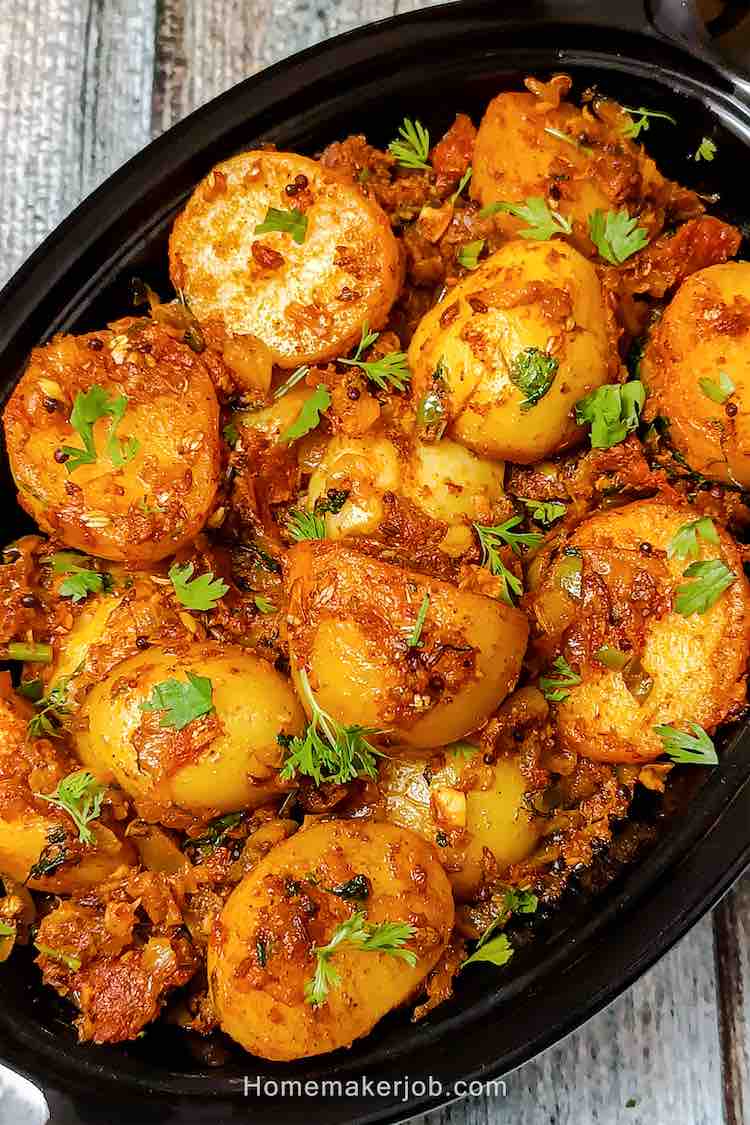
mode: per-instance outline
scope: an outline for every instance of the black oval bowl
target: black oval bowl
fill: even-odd
[[[53,233],[0,294],[0,364],[3,402],[19,376],[31,347],[59,331],[87,331],[129,311],[129,281],[137,275],[167,294],[166,241],[172,220],[194,185],[217,160],[265,141],[313,154],[331,140],[364,130],[376,144],[389,141],[404,115],[417,116],[438,136],[459,110],[477,115],[499,89],[519,86],[525,74],[564,70],[574,75],[577,92],[593,84],[629,105],[655,107],[675,115],[678,127],[655,123],[645,139],[665,172],[701,190],[721,192],[718,212],[736,222],[748,217],[745,176],[737,173],[749,162],[750,120],[740,80],[728,73],[697,40],[680,0],[658,2],[656,17],[672,38],[655,31],[637,0],[619,4],[616,18],[595,0],[530,3],[472,2],[425,10],[346,35],[295,57],[240,85],[186,119],[116,173]],[[199,1063],[180,1032],[157,1024],[135,1045],[99,1048],[78,1045],[60,1001],[42,987],[31,958],[22,951],[0,967],[0,1053],[6,1062],[44,1086],[56,1124],[82,1122],[219,1124],[251,1117],[257,1122],[371,1122],[399,1120],[447,1101],[462,1091],[457,1082],[502,1075],[550,1045],[608,1003],[671,946],[725,892],[750,859],[750,728],[742,725],[727,741],[721,760],[690,800],[689,815],[673,817],[656,846],[595,899],[573,905],[504,969],[475,966],[459,979],[455,997],[417,1025],[394,1013],[350,1050],[289,1065],[270,1064],[233,1050],[218,1070]],[[433,1077],[432,1087],[348,1096],[345,1089],[305,1095],[304,1080],[350,1081],[364,1074],[370,1081]],[[26,529],[4,455],[0,467],[5,498],[4,541]],[[302,1080],[299,1096],[257,1092],[254,1077]],[[713,164],[697,164],[689,159],[705,133],[719,145]]]

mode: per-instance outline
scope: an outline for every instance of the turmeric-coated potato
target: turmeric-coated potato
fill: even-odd
[[[347,494],[338,511],[328,511],[325,516],[327,538],[340,539],[350,535],[368,535],[376,532],[384,517],[384,493],[399,491],[403,472],[403,464],[397,447],[388,437],[376,434],[366,434],[360,437],[351,437],[342,434],[333,437],[327,446],[320,462],[310,478],[308,493],[308,506],[313,507],[331,494]]]
[[[550,648],[564,636],[564,655],[572,670],[573,682],[561,685],[565,698],[556,706],[560,744],[584,756],[611,762],[646,762],[664,754],[664,745],[654,726],[672,725],[689,733],[694,722],[712,733],[719,724],[736,716],[745,704],[746,667],[750,653],[750,592],[737,546],[720,527],[706,518],[696,526],[699,516],[693,508],[653,498],[591,516],[574,532],[535,592],[531,608]],[[548,670],[545,675],[560,680],[559,672]]]
[[[529,464],[557,451],[581,436],[573,418],[574,403],[607,381],[610,352],[602,290],[594,267],[573,248],[560,242],[517,242],[505,245],[456,286],[420,321],[408,351],[419,428],[424,437],[444,433],[483,456]]]
[[[145,566],[171,554],[198,534],[211,511],[218,483],[220,460],[217,398],[202,358],[155,322],[137,321],[117,332],[110,330],[79,336],[61,336],[32,352],[30,363],[8,403],[4,417],[7,447],[21,503],[44,530],[69,546],[105,558]]]
[[[264,342],[278,365],[286,368],[344,355],[358,341],[364,321],[377,330],[382,327],[399,290],[403,273],[399,247],[384,211],[357,186],[344,182],[316,161],[291,153],[253,150],[219,164],[198,187],[175,224],[170,241],[170,266],[173,283],[184,292],[198,320],[217,319],[234,332],[252,334]]]
[[[158,820],[173,807],[205,817],[258,805],[283,789],[276,776],[283,754],[277,735],[302,733],[305,717],[288,681],[268,663],[248,651],[233,646],[194,642],[174,645],[167,650],[154,647],[124,661],[89,693],[73,727],[78,756],[101,780],[115,779],[137,802],[144,819]]]
[[[684,281],[653,331],[639,370],[649,393],[646,416],[659,415],[667,421],[669,442],[696,472],[710,479],[750,488],[750,262],[733,262],[702,269]]]
[[[487,870],[485,853],[489,850],[500,871],[525,858],[532,852],[539,838],[541,819],[533,815],[524,799],[528,784],[515,757],[502,757],[492,764],[484,763],[481,751],[468,743],[459,743],[427,756],[392,749],[381,763],[379,785],[384,801],[385,816],[390,821],[419,833],[438,845],[437,855],[445,867],[455,895],[462,900],[472,900],[480,889]]]
[[[355,821],[327,821],[302,830],[274,849],[235,889],[219,917],[209,946],[208,969],[211,997],[222,1029],[251,1053],[278,1062],[317,1055],[345,1047],[368,1032],[386,1013],[410,1000],[445,948],[453,925],[454,907],[450,886],[431,845],[419,836],[395,825]],[[401,924],[397,946],[409,959],[341,940],[340,926],[376,927],[384,923]],[[338,933],[336,947],[325,959],[331,972],[327,989],[312,989],[319,955]],[[354,880],[357,898],[348,898],[333,892]]]
[[[293,677],[308,714],[310,705],[302,678],[306,676],[317,704],[342,723],[373,727],[395,741],[415,747],[428,747],[462,738],[482,724],[517,682],[529,628],[524,613],[497,600],[364,556],[340,543],[309,541],[295,546],[289,554],[285,578],[289,594],[288,631]]]
[[[10,690],[6,675],[0,691],[0,872],[36,890],[65,894],[97,884],[120,868],[136,863],[136,853],[130,844],[123,841],[97,817],[86,826],[91,835],[91,841],[81,840],[78,827],[63,808],[41,798],[55,794],[60,781],[80,768],[59,739],[29,737],[26,726],[34,714],[31,705]]]

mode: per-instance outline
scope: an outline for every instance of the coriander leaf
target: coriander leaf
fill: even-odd
[[[372,891],[372,884],[368,876],[363,873],[358,873],[345,882],[332,887],[326,888],[329,892],[347,900],[361,901],[365,901],[369,898]]]
[[[460,248],[457,258],[460,265],[469,270],[474,270],[478,268],[479,262],[479,257],[485,245],[485,239],[480,239],[465,244]]]
[[[704,136],[701,142],[693,156],[693,160],[697,162],[703,160],[712,162],[717,152],[717,146],[714,141],[709,138]]]
[[[367,320],[361,328],[361,337],[354,355],[351,359],[342,359],[337,361],[343,365],[360,367],[366,377],[382,389],[393,387],[400,391],[404,390],[411,377],[407,362],[407,355],[403,352],[393,352],[372,361],[363,361],[362,356],[379,338],[380,333],[370,331]]]
[[[520,596],[523,592],[522,582],[512,571],[505,566],[498,552],[498,548],[503,540],[497,533],[497,529],[480,525],[473,523],[474,528],[478,536],[482,552],[482,565],[487,567],[492,574],[500,578],[502,582],[500,599],[510,606],[515,605],[513,595]]]
[[[531,914],[536,913],[539,901],[537,896],[528,890],[519,890],[515,888],[510,888],[506,891],[505,900],[505,908],[512,913],[519,914]]]
[[[553,662],[554,674],[539,679],[539,687],[546,699],[551,702],[561,702],[568,698],[570,692],[565,689],[579,685],[582,681],[581,676],[574,670],[563,656],[559,656]]]
[[[303,244],[307,233],[308,220],[306,215],[295,207],[288,210],[269,207],[262,223],[255,226],[254,234],[262,234],[272,232],[289,233],[297,244]]]
[[[36,862],[31,867],[26,880],[45,878],[55,873],[68,861],[67,836],[64,826],[57,824],[48,829],[46,836],[46,842]]]
[[[498,966],[502,966],[508,963],[513,956],[514,950],[505,934],[499,934],[485,943],[480,945],[461,965],[462,970],[471,963],[488,962]]]
[[[527,239],[546,240],[558,234],[570,234],[572,230],[571,222],[558,212],[550,209],[543,197],[529,197],[522,203],[495,202],[482,209],[479,214],[483,219],[499,212],[506,212],[520,219],[527,224],[528,229],[519,231],[520,236]]]
[[[480,539],[483,543],[488,539],[493,539],[511,547],[516,555],[523,556],[523,548],[534,550],[542,543],[543,536],[537,532],[516,533],[512,529],[522,523],[522,517],[518,515],[511,517],[502,524],[493,526],[474,525],[479,533],[481,530]]]
[[[417,428],[423,441],[438,441],[443,436],[448,422],[448,390],[445,363],[441,358],[432,374],[431,387],[424,393],[417,407],[416,422]]]
[[[704,395],[717,404],[724,404],[726,401],[736,389],[732,379],[724,372],[720,372],[718,378],[717,382],[708,378],[699,378],[699,385]]]
[[[27,698],[36,704],[44,697],[44,688],[43,681],[39,678],[23,680],[19,683],[17,690],[24,698]]]
[[[87,825],[99,817],[105,789],[88,770],[82,769],[68,775],[60,781],[56,791],[51,794],[34,794],[38,799],[43,800],[66,812],[72,819],[78,830],[80,843],[93,844],[95,837]]]
[[[267,598],[265,596],[256,594],[254,597],[254,603],[259,612],[263,614],[270,614],[276,612],[277,607]]]
[[[214,711],[212,682],[209,678],[198,676],[187,670],[187,682],[171,678],[154,685],[150,698],[141,704],[141,710],[145,712],[164,711],[159,723],[160,727],[181,730],[194,720]]]
[[[301,381],[309,374],[310,369],[308,365],[303,365],[298,368],[281,384],[275,390],[273,396],[274,400],[278,400]]]
[[[450,199],[451,205],[453,206],[466,188],[472,178],[473,170],[472,166],[469,166],[460,180],[456,190]]]
[[[664,119],[676,126],[677,122],[674,117],[664,112],[649,110],[643,107],[635,108],[622,105],[621,109],[631,116],[631,120],[625,123],[621,130],[623,136],[636,139],[642,131],[647,131],[650,127],[650,119]],[[636,120],[632,118],[635,114],[639,115]]]
[[[234,421],[230,421],[223,427],[222,432],[224,439],[228,445],[232,448],[236,446],[240,436],[238,428]]]
[[[536,347],[529,347],[516,354],[510,365],[509,378],[525,397],[519,406],[522,412],[527,412],[546,395],[552,385],[559,366],[559,360]]]
[[[718,547],[720,541],[711,517],[702,517],[695,520],[687,522],[680,527],[667,545],[667,557],[681,559],[694,558],[699,555],[698,537]]]
[[[206,611],[213,609],[218,601],[228,592],[229,588],[221,579],[215,579],[211,570],[193,579],[194,567],[193,562],[182,565],[175,563],[168,570],[168,576],[172,583],[177,600],[188,609]]]
[[[203,848],[213,849],[219,847],[225,840],[229,832],[238,826],[245,818],[247,814],[243,810],[222,815],[209,821],[203,834],[199,836],[190,838],[186,842],[185,847],[204,849]]]
[[[62,677],[50,690],[47,695],[42,695],[35,700],[34,705],[37,713],[30,719],[27,725],[27,732],[29,737],[60,737],[60,730],[63,726],[65,717],[70,714],[67,697],[67,690],[70,677]]]
[[[314,506],[315,513],[320,515],[325,513],[338,514],[340,513],[350,494],[350,490],[346,489],[327,489],[325,497],[317,499]]]
[[[550,525],[558,519],[565,515],[566,511],[565,504],[555,501],[542,501],[518,496],[517,500],[522,503],[530,509],[530,515],[533,520],[546,526]]]
[[[429,131],[417,120],[412,121],[405,117],[398,131],[399,136],[389,144],[388,149],[391,154],[395,156],[400,166],[412,169],[430,169],[429,156],[430,142]]]
[[[413,968],[418,960],[414,951],[404,948],[405,944],[415,933],[414,927],[408,923],[387,921],[377,924],[367,922],[364,912],[357,911],[348,919],[337,926],[326,945],[313,948],[317,963],[315,973],[305,984],[305,998],[310,1005],[319,1006],[324,1003],[331,987],[337,987],[340,983],[340,975],[331,964],[331,958],[338,951],[345,949],[382,953],[399,958]]]
[[[305,540],[326,539],[326,530],[325,517],[316,513],[299,510],[291,510],[288,514],[288,518],[286,526],[289,535],[296,543]]]
[[[607,449],[623,440],[637,428],[641,409],[645,401],[645,389],[641,381],[631,381],[624,384],[608,384],[598,388],[576,404],[575,409],[576,422],[580,425],[591,423],[591,433],[590,438],[592,448]]]
[[[543,129],[545,133],[567,143],[580,150],[585,154],[590,156],[593,155],[592,149],[583,144],[578,140],[569,134],[562,131],[556,128],[547,126]]]
[[[724,591],[736,581],[736,575],[718,558],[692,563],[683,573],[683,577],[694,579],[691,583],[684,583],[677,587],[674,605],[675,611],[684,616],[705,612],[714,605]]]
[[[331,405],[331,396],[325,385],[319,384],[311,396],[305,400],[296,418],[279,437],[280,442],[290,443],[304,436],[319,425],[322,413]]]
[[[356,725],[343,726],[319,706],[313,695],[306,672],[301,668],[299,675],[301,693],[312,715],[304,735],[285,738],[288,753],[279,777],[283,780],[291,780],[299,773],[313,778],[318,786],[325,782],[344,784],[359,775],[377,778],[376,759],[381,753],[368,741],[367,736],[380,733],[375,729]]]
[[[690,722],[689,726],[694,730],[692,735],[671,725],[654,726],[653,730],[662,739],[664,746],[664,751],[675,763],[684,764],[715,765],[719,762],[713,741],[699,724]]]
[[[10,925],[1,920],[0,921],[0,938],[15,937],[16,933],[16,928],[14,925]]]
[[[96,463],[97,457],[94,436],[94,424],[100,419],[108,416],[113,419],[106,445],[106,453],[118,468],[135,457],[139,447],[138,441],[132,437],[121,443],[116,439],[115,431],[125,412],[128,400],[126,395],[111,396],[100,385],[94,384],[87,392],[77,392],[69,422],[81,437],[83,448],[63,446],[62,453],[66,454],[65,468],[68,473],[72,473],[82,465]]]
[[[60,585],[59,592],[62,597],[70,597],[76,603],[85,600],[89,593],[109,592],[113,586],[111,574],[76,565],[86,557],[73,552],[58,552],[48,557],[55,573],[66,575],[65,581]]]
[[[646,229],[637,226],[638,218],[631,218],[626,210],[603,212],[597,208],[589,217],[588,222],[589,234],[601,257],[612,264],[619,265],[632,255],[646,246],[650,240]]]
[[[415,623],[408,636],[407,643],[407,647],[418,647],[422,644],[420,640],[430,602],[429,594],[425,592],[422,602],[418,611]]]

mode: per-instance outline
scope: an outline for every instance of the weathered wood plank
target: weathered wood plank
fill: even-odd
[[[750,875],[746,875],[718,907],[714,914],[716,947],[717,981],[720,1000],[720,1028],[724,1061],[724,1091],[726,1125],[742,1125],[750,1119]]]
[[[4,6],[0,27],[0,282],[4,281],[36,245],[83,196],[149,140],[155,0],[30,0]]]

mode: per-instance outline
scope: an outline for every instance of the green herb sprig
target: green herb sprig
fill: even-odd
[[[413,968],[417,962],[416,952],[403,947],[415,932],[413,925],[402,922],[367,923],[365,912],[358,911],[337,927],[326,945],[314,948],[316,968],[313,976],[306,981],[304,990],[307,1003],[317,1007],[325,1003],[331,988],[338,987],[342,981],[340,975],[332,963],[333,955],[345,948],[365,952],[379,952],[398,958]]]

